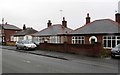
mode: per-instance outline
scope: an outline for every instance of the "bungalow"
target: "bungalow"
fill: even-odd
[[[26,28],[25,23],[23,26],[23,30],[21,31],[19,31],[14,34],[13,33],[14,40],[15,42],[21,40],[32,40],[32,38],[31,34],[38,32],[38,31],[30,27]]]
[[[62,25],[60,24],[54,24],[53,26],[50,20],[48,20],[47,26],[48,27],[34,34],[32,34],[34,42],[35,41],[39,41],[40,43],[44,43],[45,41],[49,43],[63,43],[67,40],[65,39],[66,37],[64,35],[72,31],[72,29],[68,28],[67,25],[67,20],[66,22],[64,16],[63,18]]]
[[[104,47],[104,48],[108,48],[109,49],[120,43],[120,13],[116,13],[115,16],[115,21],[114,21],[110,19],[102,19],[96,20],[92,22],[90,22],[90,19],[89,14],[88,12],[86,19],[86,24],[83,26],[71,32],[70,32],[68,37],[72,36],[70,37],[71,41],[67,41],[70,43],[75,44],[93,44],[97,42],[97,43],[101,43]]]
[[[0,24],[0,42],[4,43],[11,42],[12,42],[12,38],[13,39],[11,36],[16,32],[22,30],[14,25],[13,25],[6,23],[8,22],[4,23],[4,19],[2,19],[2,24]]]

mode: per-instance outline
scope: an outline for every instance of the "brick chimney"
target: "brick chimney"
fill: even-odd
[[[89,13],[87,13],[86,22],[86,24],[90,23],[90,20]]]
[[[26,29],[26,25],[24,24],[23,26],[23,30],[25,30]]]
[[[50,21],[49,19],[47,24],[49,28],[52,24],[51,21],[51,20]]]
[[[65,21],[65,17],[63,17],[62,25],[65,27],[67,27],[67,21]]]
[[[116,13],[115,16],[115,21],[119,23],[120,25],[120,13]]]
[[[5,24],[7,25],[9,23],[6,22]]]

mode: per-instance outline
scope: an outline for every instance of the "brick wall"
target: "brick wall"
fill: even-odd
[[[38,48],[42,50],[46,50],[57,51],[61,52],[74,53],[88,56],[94,56],[99,57],[100,55],[100,51],[102,48],[101,44],[86,44],[82,45],[78,44],[66,44],[68,43],[61,44],[57,44],[45,43],[41,43]]]
[[[11,42],[11,35],[12,35],[18,30],[4,30],[5,38],[5,42]]]

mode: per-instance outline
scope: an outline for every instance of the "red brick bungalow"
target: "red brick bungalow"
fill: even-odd
[[[23,30],[19,31],[12,35],[14,38],[13,40],[14,42],[22,40],[32,40],[32,36],[31,35],[37,32],[39,32],[31,27],[27,27],[27,29],[24,23],[23,27]]]
[[[90,22],[90,18],[88,13],[86,19],[86,24],[83,26],[75,30],[70,33],[69,32],[68,41],[69,39],[68,43],[77,44],[92,44],[97,42],[102,44],[104,47],[105,48],[111,49],[113,47],[120,43],[120,13],[116,13],[118,14],[115,14],[115,21],[114,21],[110,19],[102,19],[96,20],[92,22]]]
[[[47,24],[47,28],[44,29],[36,33],[32,34],[33,38],[33,41],[39,41],[40,43],[44,43],[44,41],[47,41],[49,43],[63,43],[67,40],[64,38],[67,38],[63,35],[66,34],[72,31],[72,29],[68,28],[67,25],[67,20],[66,22],[64,17],[62,23],[63,24],[52,24],[50,20],[49,20]],[[60,34],[62,35],[59,35]]]
[[[7,22],[4,24],[4,18],[2,21],[3,23],[1,24],[0,25],[0,34],[3,34],[0,36],[1,42],[7,43],[6,44],[10,42],[12,42],[13,37],[11,37],[14,33],[21,30],[21,29],[17,27],[14,25],[8,24]]]

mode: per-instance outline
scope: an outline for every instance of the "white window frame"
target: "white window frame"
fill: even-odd
[[[106,47],[103,48],[108,48],[109,49],[113,48],[113,43],[112,43],[114,39],[115,43],[115,46],[118,44],[117,41],[120,41],[120,39],[117,38],[120,37],[120,36],[104,36],[103,37],[103,45],[104,47],[104,42],[105,44],[106,43]],[[108,44],[108,40],[109,41],[111,42],[111,46],[109,48]],[[106,37],[106,39],[104,39],[104,37]],[[107,38],[110,37],[110,39]],[[115,39],[112,38],[115,37]],[[105,42],[104,41],[105,41],[107,41]]]
[[[58,36],[50,36],[50,43],[60,43],[60,37]]]
[[[72,36],[72,44],[85,44],[85,37],[83,36]],[[83,41],[83,42],[82,43],[82,41]]]

